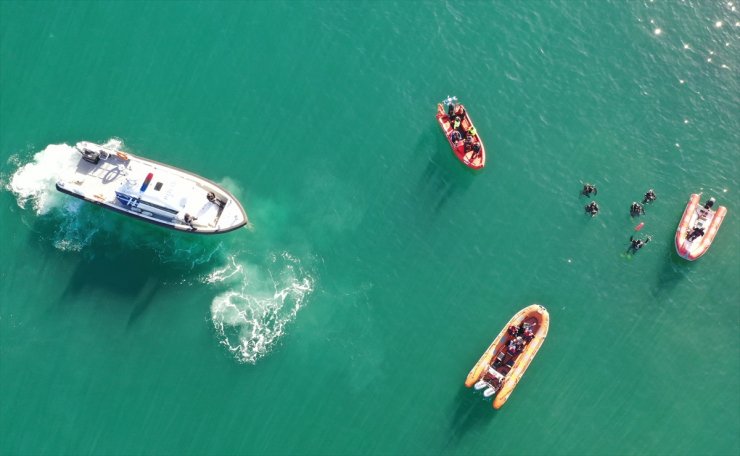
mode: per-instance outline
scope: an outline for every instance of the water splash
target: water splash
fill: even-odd
[[[100,223],[95,223],[92,216],[86,216],[83,202],[64,195],[56,190],[55,183],[65,175],[74,172],[80,157],[74,148],[66,144],[52,144],[33,155],[30,161],[25,162],[20,156],[14,155],[8,162],[18,167],[3,187],[13,193],[20,208],[32,210],[36,215],[42,217],[55,227],[52,242],[53,246],[62,251],[79,252],[90,243],[100,228]],[[120,144],[115,139],[109,143]]]
[[[269,257],[269,265],[265,274],[264,270],[241,262],[232,256],[224,266],[213,271],[202,279],[203,283],[216,284],[220,283],[232,285],[231,289],[216,296],[211,303],[211,320],[220,343],[226,347],[239,362],[253,364],[268,353],[284,333],[287,325],[295,319],[307,296],[313,291],[314,282],[311,276],[304,271],[299,260],[287,252]]]
[[[20,166],[11,178],[5,188],[14,193],[19,207],[26,208],[30,205],[34,212],[38,215],[44,215],[55,209],[62,209],[67,199],[54,189],[56,182],[64,175],[73,172],[79,161],[79,157],[74,148],[65,144],[49,145],[43,150],[35,154],[31,162],[22,165],[19,157],[13,157],[10,161]]]

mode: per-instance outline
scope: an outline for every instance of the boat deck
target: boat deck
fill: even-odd
[[[102,149],[97,149],[100,158],[95,164],[81,157],[74,172],[56,184],[58,189],[73,196],[158,224],[185,231],[216,232],[230,231],[246,224],[246,214],[233,196],[215,184],[194,174],[150,160],[120,152],[116,153]],[[87,145],[77,147],[85,150]]]

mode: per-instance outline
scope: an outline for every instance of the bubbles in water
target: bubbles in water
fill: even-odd
[[[654,30],[654,34],[657,35],[661,35],[663,31],[662,30],[661,28],[657,28]]]
[[[223,283],[232,285],[231,289],[216,296],[211,303],[211,320],[219,340],[234,356],[239,362],[252,364],[268,353],[280,337],[284,334],[286,325],[293,321],[303,305],[305,299],[313,290],[313,280],[302,268],[299,260],[288,253],[284,252],[270,257],[270,264],[266,274],[258,268],[239,262],[235,257],[230,257],[227,264],[204,277],[202,282],[212,284]]]

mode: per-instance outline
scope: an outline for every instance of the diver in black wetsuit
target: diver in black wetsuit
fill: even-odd
[[[476,143],[473,144],[472,149],[473,152],[471,156],[471,160],[475,158],[479,155],[480,155],[481,148],[480,144],[476,142]]]
[[[657,196],[652,188],[645,193],[643,200],[643,204],[651,203],[651,202],[656,200]]]
[[[597,215],[599,211],[599,207],[597,203],[594,201],[592,201],[584,207],[585,212],[589,214],[593,217]]]
[[[630,208],[630,213],[633,217],[641,215],[645,213],[644,209],[642,205],[636,202],[633,202]]]
[[[630,245],[628,249],[628,253],[635,253],[643,247],[649,242],[652,240],[651,236],[646,236],[648,237],[644,240],[638,239],[634,239],[633,236],[630,236]]]
[[[687,238],[688,241],[693,241],[698,238],[704,235],[705,233],[704,229],[700,227],[694,227],[692,231],[688,233]]]
[[[596,186],[589,183],[585,183],[582,190],[581,194],[585,196],[591,196],[591,194],[596,195],[598,192]]]

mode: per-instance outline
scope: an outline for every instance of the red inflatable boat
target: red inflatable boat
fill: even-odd
[[[682,257],[690,261],[695,260],[703,255],[709,249],[728,210],[722,205],[716,211],[712,210],[715,200],[711,197],[702,207],[699,194],[692,194],[684,212],[675,234],[675,241],[677,253]]]
[[[485,148],[482,141],[475,128],[471,118],[462,104],[457,103],[457,97],[449,97],[437,105],[437,113],[436,117],[455,155],[461,161],[467,166],[473,169],[480,169],[485,166],[486,158]],[[469,134],[472,138],[467,146],[465,139]],[[456,118],[459,118],[459,125],[455,129]],[[453,135],[454,130],[460,134]]]

